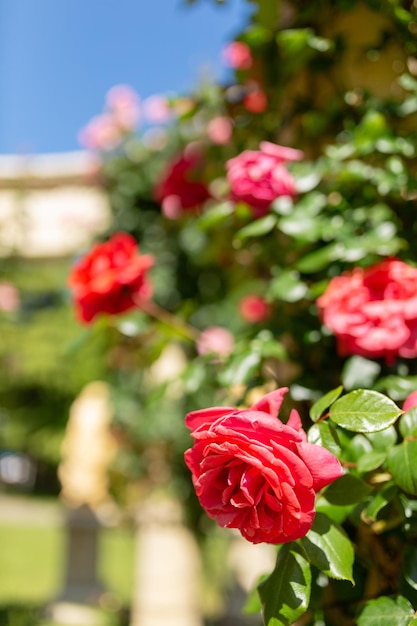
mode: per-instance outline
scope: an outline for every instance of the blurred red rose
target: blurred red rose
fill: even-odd
[[[138,306],[136,298],[149,299],[152,294],[152,287],[147,276],[147,272],[152,266],[154,262],[153,257],[148,254],[141,255],[135,239],[129,234],[120,232],[104,243],[98,244],[75,264],[69,276],[68,283],[71,288],[78,318],[84,322],[89,323],[98,315],[102,313],[113,315],[121,313]]]
[[[252,208],[254,217],[258,218],[266,214],[272,202],[279,197],[284,196],[294,197],[297,193],[294,178],[286,168],[284,164],[288,161],[299,160],[304,157],[301,151],[267,142],[261,142],[259,151],[247,150],[226,162],[227,176],[230,187],[230,198],[236,202],[242,201],[246,203]]]
[[[268,100],[265,92],[260,89],[255,90],[251,91],[245,96],[243,103],[247,110],[253,113],[263,113],[266,109],[268,105]]]
[[[176,219],[182,216],[186,212],[192,212],[199,208],[205,201],[211,197],[207,187],[204,183],[198,180],[199,170],[202,164],[202,156],[200,152],[195,150],[186,149],[185,151],[171,162],[169,164],[155,188],[155,197],[157,201],[161,203],[163,212],[165,216],[171,219]]]
[[[185,452],[185,462],[191,471],[194,486],[201,505],[209,516],[217,521],[220,526],[239,529],[244,538],[253,543],[280,544],[303,537],[311,528],[315,515],[315,493],[343,474],[339,461],[327,450],[317,445],[308,443],[298,414],[294,409],[287,424],[283,424],[277,417],[287,388],[281,388],[266,395],[248,410],[241,410],[229,407],[217,407],[191,412],[186,417],[186,424],[192,431],[194,446]]]
[[[384,357],[387,362],[392,362],[397,356],[412,358],[417,356],[417,269],[410,266],[395,258],[390,258],[365,269],[357,268],[331,280],[324,294],[318,299],[317,304],[325,325],[334,333],[337,339],[339,353],[343,355],[356,354],[372,358]]]
[[[239,306],[239,311],[242,317],[248,322],[255,323],[265,321],[270,316],[271,310],[271,305],[261,296],[250,294],[241,299]]]

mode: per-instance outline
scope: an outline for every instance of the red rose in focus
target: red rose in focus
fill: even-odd
[[[248,295],[241,299],[239,306],[239,310],[242,317],[248,322],[255,323],[265,321],[270,316],[271,310],[271,306],[263,297],[256,295]]]
[[[202,158],[200,153],[194,150],[185,150],[182,154],[170,163],[156,187],[155,192],[155,197],[157,201],[161,203],[163,212],[165,216],[171,219],[177,219],[185,212],[192,212],[199,208],[205,201],[211,197],[206,185],[202,182],[198,180],[198,169],[202,162]]]
[[[252,208],[254,217],[261,217],[267,213],[272,202],[279,197],[284,196],[294,197],[297,193],[294,179],[285,166],[285,162],[302,159],[303,153],[298,150],[273,144],[269,142],[261,142],[259,151],[247,150],[226,162],[227,176],[230,187],[230,198],[236,202],[242,201],[246,203]]]
[[[132,236],[126,233],[117,233],[106,242],[97,245],[73,266],[68,282],[72,292],[78,318],[84,322],[89,323],[98,315],[102,313],[113,315],[121,313],[137,306],[136,298],[149,299],[152,294],[152,288],[146,274],[154,262],[153,257],[148,254],[140,255],[136,241]]]
[[[393,257],[365,269],[357,268],[331,280],[325,292],[317,302],[324,324],[336,335],[340,355],[356,354],[372,358],[385,358],[387,362],[392,362],[397,356],[412,358],[417,356],[417,269],[410,266]]]
[[[201,505],[209,516],[222,527],[237,528],[249,542],[279,544],[303,537],[311,528],[315,515],[315,493],[342,475],[342,468],[338,460],[327,450],[317,445],[308,443],[298,414],[294,409],[287,424],[283,424],[277,416],[287,388],[281,388],[265,396],[247,411],[228,407],[217,407],[191,412],[186,417],[186,424],[192,431],[194,446],[185,452],[185,462],[191,471],[195,489]]]

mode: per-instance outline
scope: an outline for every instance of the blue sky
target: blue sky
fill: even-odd
[[[123,83],[131,84],[143,98],[156,93],[185,92],[197,82],[203,67],[208,67],[217,78],[223,71],[220,59],[221,48],[246,24],[250,6],[245,0],[229,0],[225,6],[218,7],[213,0],[200,0],[195,5],[185,8],[182,0],[0,0],[0,153],[32,154],[80,149],[77,139],[78,130],[94,115],[102,109],[105,94],[112,85]]]

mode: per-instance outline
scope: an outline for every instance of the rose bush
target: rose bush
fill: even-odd
[[[318,299],[317,304],[325,324],[336,336],[340,355],[350,355],[355,354],[373,358],[383,357],[387,362],[391,362],[398,356],[409,358],[417,357],[417,269],[395,258],[390,258],[367,268],[356,268],[331,280],[324,294]]]
[[[251,207],[254,217],[261,217],[267,213],[272,202],[276,199],[283,196],[295,197],[297,192],[294,178],[284,165],[286,162],[303,159],[303,153],[298,150],[277,145],[263,140],[260,144],[260,150],[246,150],[226,162],[227,176],[230,187],[230,198],[236,202],[245,202]]]
[[[153,257],[148,254],[140,254],[136,240],[128,234],[120,232],[113,235],[107,242],[96,245],[74,265],[68,279],[68,283],[72,293],[77,316],[82,322],[89,323],[100,314],[116,315],[138,306],[138,298],[147,299],[152,295],[152,286],[147,275],[154,262]]]
[[[281,388],[266,395],[249,409],[241,410],[228,407],[217,407],[191,412],[186,417],[186,424],[192,431],[194,446],[185,452],[185,461],[192,473],[193,481],[201,506],[222,527],[237,528],[249,542],[280,544],[301,538],[310,530],[315,516],[315,497],[317,492],[344,473],[339,462],[328,450],[307,442],[299,414],[293,409],[286,425],[277,418],[287,388]]]

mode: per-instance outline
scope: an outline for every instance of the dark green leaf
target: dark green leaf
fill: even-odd
[[[387,467],[397,485],[406,492],[417,496],[417,440],[406,441],[396,446],[389,451],[387,459]]]
[[[371,487],[358,478],[350,474],[346,474],[333,482],[324,492],[324,496],[329,503],[337,505],[347,505],[359,502],[371,492]]]
[[[371,521],[376,521],[378,514],[382,510],[391,502],[398,492],[398,488],[393,482],[389,482],[379,491],[374,495],[369,503],[366,508],[364,514],[367,519]]]
[[[275,568],[271,575],[259,585],[259,593],[261,600],[264,619],[264,623],[269,626],[290,626],[302,615],[306,612],[309,604],[311,589],[311,571],[309,562],[300,552],[296,543],[290,542],[282,546],[279,551]]]
[[[406,545],[404,554],[403,569],[404,575],[407,581],[410,586],[417,590],[417,547],[413,545]]]
[[[312,565],[313,565],[329,576],[336,579],[347,580],[354,583],[352,576],[352,568],[354,560],[354,550],[351,542],[342,529],[330,521],[327,516],[321,513],[317,513],[312,528],[306,536],[300,542],[306,553]]]
[[[310,409],[310,415],[311,419],[315,422],[321,417],[325,410],[329,408],[331,404],[337,400],[343,391],[343,386],[340,386],[335,389],[327,393],[321,398],[318,401],[314,403]]]
[[[330,408],[330,418],[340,426],[354,432],[369,433],[376,432],[384,429],[394,423],[402,411],[391,399],[375,391],[371,390],[358,389],[353,391],[338,399]]]
[[[359,617],[357,622],[358,626],[410,626],[416,623],[415,620],[413,607],[407,599],[401,596],[395,598],[381,597],[375,600],[371,600],[367,602]]]

